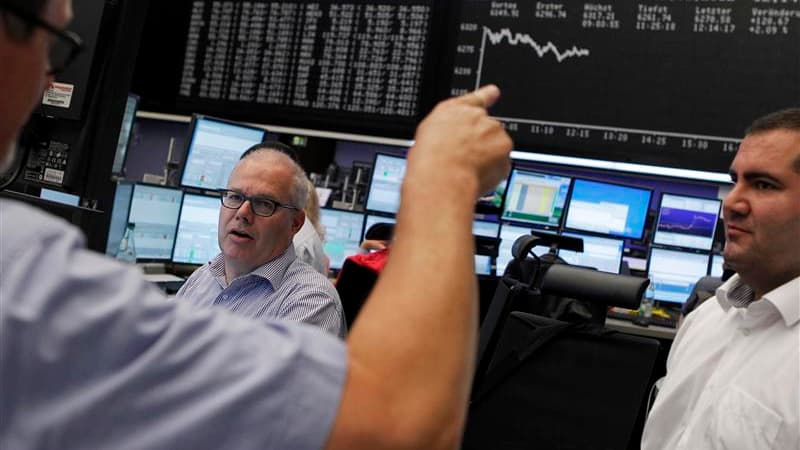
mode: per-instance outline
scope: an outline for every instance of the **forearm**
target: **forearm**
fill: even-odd
[[[477,310],[477,291],[475,283],[473,261],[472,215],[478,187],[476,181],[467,176],[457,177],[459,182],[437,183],[435,176],[405,181],[402,206],[398,215],[397,236],[389,261],[369,301],[361,312],[348,340],[351,360],[356,361],[366,370],[372,372],[376,380],[384,380],[392,390],[387,392],[393,411],[406,424],[420,428],[427,427],[434,434],[450,428],[455,432],[460,429],[473,371]],[[394,318],[387,324],[386,317]]]

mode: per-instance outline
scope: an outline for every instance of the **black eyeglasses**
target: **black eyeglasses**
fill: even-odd
[[[256,196],[247,196],[237,191],[231,190],[220,190],[221,197],[221,202],[224,207],[232,209],[237,209],[241,207],[245,201],[249,201],[252,209],[255,214],[260,216],[267,217],[273,216],[278,207],[295,210],[299,210],[296,206],[287,205],[266,197]]]
[[[2,15],[6,29],[10,36],[17,39],[25,39],[30,33],[31,27],[38,27],[50,33],[53,37],[48,56],[49,67],[48,74],[55,75],[60,73],[74,61],[83,48],[83,42],[77,34],[67,30],[61,30],[46,22],[32,13],[12,5],[0,3],[0,10],[5,10],[28,24],[28,28],[23,24],[15,23],[7,15]]]

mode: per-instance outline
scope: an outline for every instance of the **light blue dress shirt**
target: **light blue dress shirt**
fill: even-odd
[[[253,322],[220,310],[198,309],[186,302],[166,301],[161,293],[143,280],[138,270],[86,250],[80,231],[62,221],[17,202],[0,199],[0,449],[322,449],[338,408],[346,372],[346,350],[343,342],[316,328],[288,322]]]
[[[293,246],[289,245],[285,252],[273,260],[234,280],[228,285],[225,276],[224,256],[220,254],[193,273],[176,294],[177,301],[187,301],[202,307],[223,307],[239,315],[260,320],[283,319],[315,325],[341,338],[347,333],[342,306],[337,292],[331,281],[316,271],[309,265],[296,258]]]

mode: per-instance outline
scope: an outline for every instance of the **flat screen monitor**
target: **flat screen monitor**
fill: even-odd
[[[230,173],[244,151],[254,145],[263,141],[264,129],[244,125],[219,119],[202,116],[193,116],[190,139],[186,150],[186,155],[181,182],[182,186],[212,190],[225,188]]]
[[[710,251],[714,241],[714,236],[720,212],[721,202],[720,200],[663,193],[657,223],[652,243],[678,247]]]
[[[564,233],[564,235],[583,239],[584,245],[584,250],[582,253],[568,250],[559,249],[558,255],[568,263],[572,265],[588,267],[594,268],[600,271],[619,274],[620,273],[624,247],[624,239],[618,239],[571,233]]]
[[[402,157],[378,153],[375,158],[372,175],[369,186],[366,207],[367,210],[394,214],[398,212],[400,201],[400,190],[406,167],[406,159]]]
[[[330,268],[336,270],[341,269],[345,259],[348,257],[359,253],[363,226],[364,222],[364,214],[362,213],[323,208],[321,211],[321,221],[325,231],[325,236],[324,249],[330,261]]]
[[[119,134],[115,155],[112,165],[112,174],[121,176],[124,175],[124,167],[126,160],[126,156],[130,141],[139,101],[139,97],[133,94],[129,94],[127,99]]]
[[[180,189],[142,184],[134,184],[127,223],[135,223],[134,238],[137,260],[169,260],[172,252],[183,193]]]
[[[532,230],[528,227],[517,226],[506,223],[500,225],[500,240],[499,251],[496,263],[496,268],[497,274],[502,275],[505,271],[508,264],[513,260],[512,249],[514,242],[521,236],[530,234]],[[533,253],[540,257],[548,253],[551,248],[544,246],[538,246],[533,248]]]
[[[113,203],[111,210],[111,217],[105,253],[110,256],[115,256],[127,226],[133,188],[133,183],[121,181],[117,183]]]
[[[655,289],[655,299],[662,302],[681,304],[685,302],[699,279],[707,274],[709,262],[709,255],[685,251],[651,248],[648,263],[648,276]]]
[[[214,258],[220,251],[218,241],[218,227],[220,204],[219,198],[214,196],[206,196],[186,193],[181,210],[172,258],[174,263],[202,265]]]
[[[567,177],[514,169],[509,180],[505,204],[502,215],[503,219],[529,223],[535,225],[551,228],[556,228],[560,226],[563,213],[570,186],[571,178]]]
[[[651,197],[653,191],[647,189],[575,178],[568,207],[565,228],[570,230],[591,232],[611,236],[628,238],[637,240],[642,238]]]
[[[715,277],[720,278],[723,276],[724,268],[723,269],[724,257],[718,254],[713,254],[711,260],[709,268],[709,275]]]
[[[381,216],[373,215],[367,215],[365,219],[364,225],[362,233],[362,241],[366,234],[373,225],[377,223],[387,223],[396,224],[396,218],[392,217]]]

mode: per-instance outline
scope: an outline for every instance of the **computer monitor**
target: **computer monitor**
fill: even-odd
[[[393,214],[398,211],[400,202],[400,189],[406,168],[406,160],[404,157],[378,153],[375,157],[372,175],[369,186],[366,205],[366,210]]]
[[[710,251],[714,241],[714,236],[720,212],[721,200],[664,193],[661,199],[657,224],[652,243],[664,245]]]
[[[334,270],[341,269],[345,259],[348,257],[359,253],[364,219],[363,213],[323,208],[321,210],[321,222],[325,230],[325,236],[324,249],[330,261],[330,268]]]
[[[583,239],[584,245],[584,250],[582,253],[563,249],[559,249],[558,255],[568,263],[572,265],[588,267],[594,268],[600,271],[619,274],[621,269],[622,260],[624,248],[624,240],[573,233],[564,233],[564,235]]]
[[[119,134],[118,141],[112,166],[112,175],[123,176],[127,153],[130,141],[139,101],[139,97],[133,94],[129,94],[126,103]]]
[[[635,239],[641,239],[643,234],[652,191],[648,189],[576,178],[574,182],[566,216],[565,229],[590,232],[611,236]]]
[[[173,263],[202,265],[214,258],[220,251],[218,241],[218,233],[219,211],[221,206],[219,197],[186,193],[181,210],[172,258]]]
[[[392,217],[381,216],[373,215],[366,215],[366,216],[362,233],[362,240],[363,240],[367,232],[374,224],[379,223],[387,223],[396,224],[396,218]]]
[[[707,274],[710,255],[685,251],[651,248],[648,263],[648,276],[655,289],[655,300],[668,303],[681,304],[685,302],[699,279]]]
[[[135,224],[134,238],[137,260],[169,260],[172,252],[183,193],[180,189],[142,184],[134,184],[127,222]]]
[[[527,171],[518,169],[514,169],[509,180],[505,204],[502,215],[504,219],[528,223],[539,226],[550,228],[558,228],[560,225],[571,181],[569,177]]]
[[[708,275],[719,278],[723,277],[724,267],[723,269],[724,257],[718,254],[713,254],[711,260],[709,268]]]
[[[521,236],[530,234],[532,230],[528,227],[517,226],[506,223],[502,223],[500,227],[500,240],[499,251],[496,263],[496,268],[497,274],[502,275],[505,271],[508,264],[513,260],[512,249],[514,242]],[[541,257],[549,252],[551,248],[544,246],[538,246],[533,248],[533,254]]]
[[[262,129],[210,117],[195,115],[192,120],[191,133],[185,155],[185,161],[181,181],[182,186],[212,190],[225,188],[230,173],[242,154],[250,147],[263,141],[265,131]]]
[[[486,237],[497,238],[499,233],[500,228],[500,224],[496,222],[487,221],[479,220],[473,220],[473,235]]]
[[[112,206],[110,223],[105,254],[112,256],[116,255],[119,245],[127,226],[133,188],[133,183],[121,181],[116,184],[115,194]]]

